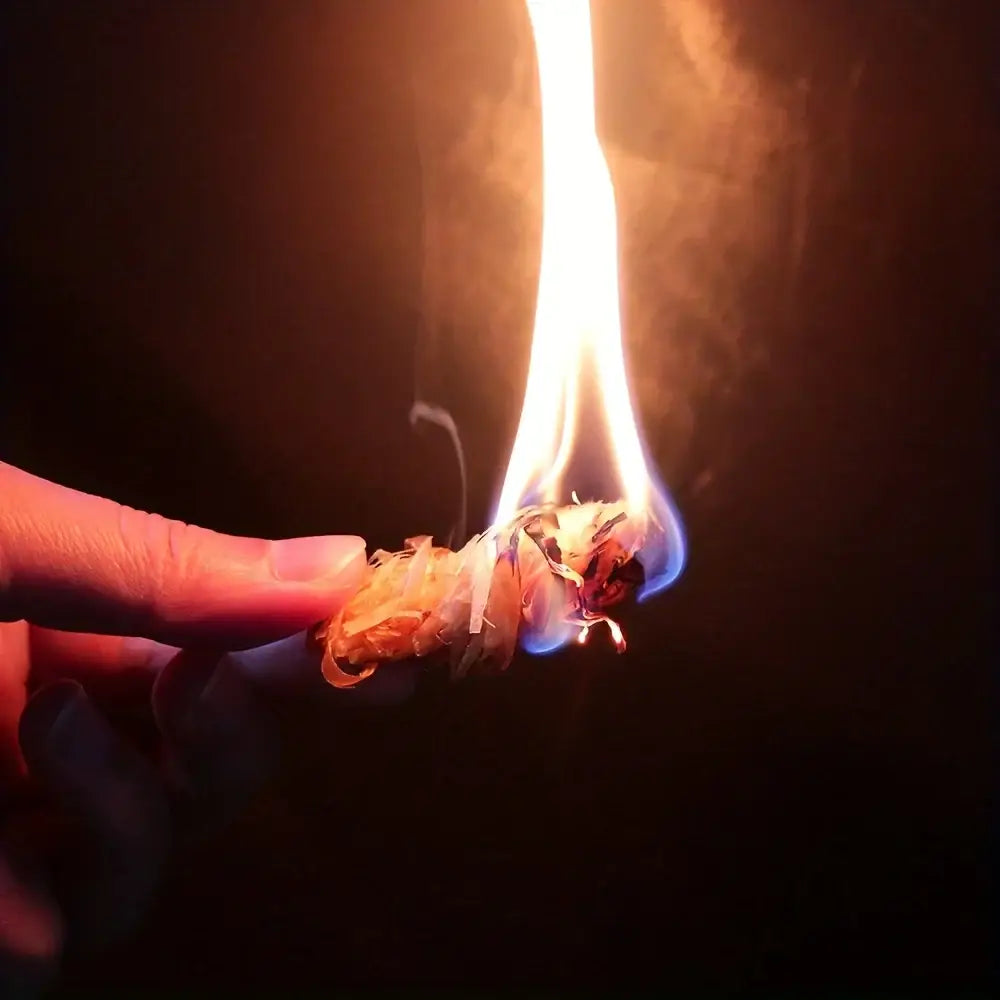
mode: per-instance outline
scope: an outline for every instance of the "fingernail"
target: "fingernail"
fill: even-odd
[[[346,574],[356,565],[360,569],[364,562],[365,543],[362,538],[355,536],[315,536],[280,540],[273,543],[271,555],[272,567],[276,577],[284,581],[305,582],[334,579]]]

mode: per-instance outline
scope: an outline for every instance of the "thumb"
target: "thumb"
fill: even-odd
[[[205,645],[235,649],[263,644],[304,628],[333,613],[357,588],[365,569],[365,542],[356,536],[326,536],[275,541],[229,536],[139,511],[47,482],[0,462],[0,620],[26,619],[35,624],[64,630],[143,636],[174,645]]]

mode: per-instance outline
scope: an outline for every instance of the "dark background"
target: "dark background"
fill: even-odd
[[[997,139],[993,3],[689,2],[595,4],[602,124],[623,208],[623,281],[630,354],[649,440],[687,521],[692,561],[677,588],[629,615],[630,653],[619,661],[600,642],[544,660],[519,659],[503,678],[424,686],[412,704],[386,714],[311,712],[290,740],[284,778],[223,838],[179,857],[147,925],[120,952],[69,968],[65,987],[637,984],[737,989],[984,988],[989,978],[990,627],[989,369],[993,357]],[[504,101],[525,35],[517,2],[23,3],[6,8],[7,148],[2,454],[7,461],[76,487],[227,531],[275,537],[343,529],[382,545],[448,523],[456,478],[442,442],[406,426],[423,344],[459,417],[470,459],[470,526],[484,523],[515,427],[531,320],[536,222],[508,223],[517,191],[478,183],[489,164],[465,161],[470,186],[456,215],[468,225],[442,256],[469,264],[427,278],[428,175],[484,103]],[[426,281],[447,290],[459,275],[466,305],[428,315]],[[438,335],[443,326],[465,346],[452,365]],[[524,137],[497,137],[497,162]]]

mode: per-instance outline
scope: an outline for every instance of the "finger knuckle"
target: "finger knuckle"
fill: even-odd
[[[178,520],[166,518],[158,514],[122,507],[121,512],[121,531],[136,562],[135,579],[139,581],[143,592],[137,596],[146,616],[152,621],[169,621],[185,609],[179,607],[180,598],[195,573],[198,551],[198,529]]]

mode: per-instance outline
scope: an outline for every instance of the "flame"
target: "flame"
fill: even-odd
[[[526,0],[537,51],[541,104],[543,180],[543,216],[540,276],[528,378],[520,421],[494,519],[503,524],[527,503],[570,502],[563,479],[584,445],[598,438],[608,441],[608,454],[587,460],[607,467],[610,477],[602,485],[617,493],[595,499],[624,500],[631,510],[652,513],[664,531],[639,557],[647,577],[640,599],[672,583],[684,569],[685,543],[681,521],[668,494],[653,473],[639,431],[630,395],[623,352],[619,302],[616,204],[611,177],[596,131],[593,58],[590,13],[588,0]],[[583,405],[589,396],[599,401],[591,410]],[[585,420],[586,441],[581,442],[581,419]]]

